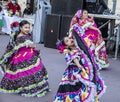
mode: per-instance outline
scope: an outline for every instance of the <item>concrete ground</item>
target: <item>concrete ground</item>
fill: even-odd
[[[16,94],[6,94],[0,93],[0,102],[53,102],[53,99],[58,87],[59,82],[61,79],[62,74],[64,71],[66,67],[66,62],[65,64],[64,56],[58,53],[56,49],[47,48],[42,44],[38,44],[36,48],[41,50],[41,56],[44,64],[48,72],[49,78],[49,83],[52,91],[46,94],[46,96],[39,98],[35,97],[31,98],[23,97]],[[107,69],[101,71],[101,74],[103,78],[104,79],[107,86],[107,90],[105,94],[101,97],[100,102],[120,102],[120,69],[120,60],[115,60],[112,58],[109,59],[110,63],[110,67]],[[9,40],[9,36],[7,35],[0,35],[0,56],[4,53],[5,49],[6,46]],[[2,78],[0,73],[0,79]]]

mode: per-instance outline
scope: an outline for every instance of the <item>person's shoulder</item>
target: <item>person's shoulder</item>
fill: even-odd
[[[94,17],[88,17],[87,21],[92,22],[94,22]]]
[[[71,50],[71,54],[74,54],[79,52],[81,51],[77,48],[73,50]]]

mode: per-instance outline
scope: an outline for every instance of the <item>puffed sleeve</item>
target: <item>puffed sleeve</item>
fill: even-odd
[[[87,22],[81,27],[85,30],[86,30],[91,26],[94,24],[91,22]]]
[[[74,51],[69,51],[66,53],[65,54],[65,58],[67,65],[71,65],[69,64],[73,63],[73,61],[76,57],[79,61],[80,59],[80,52],[77,50],[72,50]]]

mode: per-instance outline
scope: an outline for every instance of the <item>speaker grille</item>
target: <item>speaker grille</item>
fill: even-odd
[[[59,36],[60,23],[61,17],[62,16],[55,14],[51,14],[53,15],[47,15],[46,20],[45,34],[44,41],[44,46],[47,47],[52,48],[56,48],[56,43]]]

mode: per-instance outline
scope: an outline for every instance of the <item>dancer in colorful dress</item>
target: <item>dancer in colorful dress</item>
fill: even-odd
[[[33,43],[32,38],[30,32],[30,24],[28,21],[22,20],[19,25],[20,31],[19,33],[15,33],[15,35],[11,38],[6,50],[5,54],[2,57],[0,61],[0,64],[1,70],[4,74],[3,78],[0,83],[0,92],[7,93],[17,93],[23,96],[30,97],[36,96],[39,97],[43,96],[49,91],[48,76],[46,69],[43,64],[38,50],[36,50],[35,46]]]
[[[93,18],[88,16],[88,12],[85,10],[81,11],[83,10],[78,10],[76,14],[74,16],[71,21],[70,31],[69,34],[70,34],[69,37],[73,36],[76,40],[78,44],[79,48],[81,45],[79,42],[79,38],[81,38],[82,39],[84,43],[87,47],[89,51],[89,53],[91,52],[92,54],[93,52],[96,60],[96,63],[99,65],[100,69],[103,68],[105,68],[109,66],[108,57],[106,51],[105,42],[101,34],[101,32],[97,27]],[[74,30],[77,34],[75,36],[73,33]]]
[[[99,102],[99,97],[105,92],[106,86],[105,86],[103,81],[102,78],[101,78],[97,67],[99,67],[94,63],[92,63],[91,59],[88,54],[84,53],[84,50],[87,50],[85,49],[82,50],[76,47],[73,39],[66,37],[63,40],[58,43],[57,47],[60,52],[60,53],[65,54],[65,59],[68,66],[65,71],[62,77],[62,79],[59,85],[59,87],[56,95],[55,96],[54,102]]]

